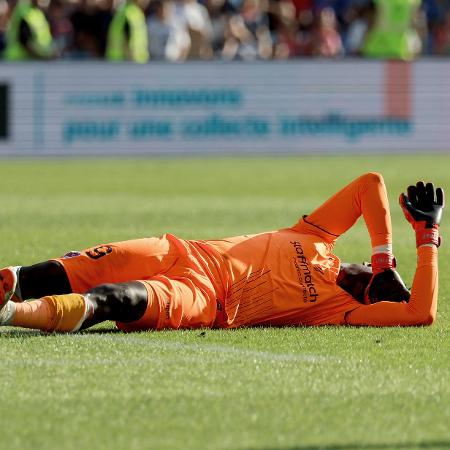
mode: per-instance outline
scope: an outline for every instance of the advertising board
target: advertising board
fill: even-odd
[[[0,155],[49,155],[156,154],[291,153],[308,154],[341,152],[450,151],[449,132],[446,117],[450,107],[446,73],[450,66],[447,62],[422,61],[411,64],[398,62],[301,60],[293,62],[207,62],[175,64],[151,63],[146,65],[68,62],[8,64],[0,65]]]

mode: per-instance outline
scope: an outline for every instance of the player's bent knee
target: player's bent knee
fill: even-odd
[[[147,307],[148,298],[147,297],[147,291],[144,285],[139,282],[127,282],[129,283],[109,284],[102,284],[88,291],[89,297],[96,305],[96,309],[101,311],[109,320],[117,320],[123,322],[129,322],[137,320],[143,315]]]

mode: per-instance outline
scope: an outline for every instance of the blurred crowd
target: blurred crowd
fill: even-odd
[[[390,0],[391,18],[379,18],[381,0],[136,0],[0,0],[0,52],[7,60],[41,59],[98,59],[146,61],[159,60],[181,61],[191,59],[253,60],[258,59],[284,59],[315,56],[322,57],[371,56],[370,49],[390,45],[382,42],[384,23],[380,25],[383,20],[391,20],[397,14],[405,29],[401,38],[408,37],[408,52],[403,59],[410,59],[417,55],[450,55],[450,0]],[[370,33],[377,25],[379,20],[378,38],[373,36],[372,43],[368,44]],[[409,8],[396,13],[394,2]],[[396,55],[378,53],[373,56],[388,57]]]

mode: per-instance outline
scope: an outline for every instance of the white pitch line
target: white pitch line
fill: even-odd
[[[204,352],[230,356],[238,358],[242,357],[277,362],[281,361],[292,362],[309,362],[314,363],[336,361],[340,361],[340,358],[335,357],[305,353],[301,354],[291,353],[280,353],[267,351],[253,350],[245,348],[214,344],[195,343],[191,344],[178,341],[160,341],[156,342],[145,338],[141,339],[135,336],[117,335],[109,337],[103,337],[114,340],[119,340],[126,344],[143,346],[148,348],[169,350],[174,351],[179,351]],[[86,334],[84,335],[78,335],[77,338],[91,338]]]
[[[299,362],[312,363],[341,362],[340,358],[332,356],[327,356],[308,353],[281,353],[268,351],[264,351],[226,345],[202,343],[188,343],[177,341],[155,341],[148,338],[140,338],[135,335],[114,334],[110,335],[99,335],[95,336],[95,341],[120,341],[121,344],[126,344],[132,346],[141,346],[150,349],[161,349],[174,352],[183,352],[215,354],[222,357],[226,356],[232,358],[246,359],[255,361],[274,362]],[[119,360],[112,358],[102,358],[98,359],[92,358],[82,360],[84,364],[97,364],[102,363],[109,364],[113,364]],[[69,335],[70,339],[79,340],[93,339],[93,335],[86,334]],[[38,360],[45,364],[61,364],[63,358],[59,359],[51,358]],[[27,365],[27,361],[5,361],[4,359],[3,364],[20,365]],[[39,332],[29,333],[37,336],[41,335]],[[186,358],[186,355],[180,355],[180,358]],[[129,361],[133,365],[131,357]],[[69,362],[72,360],[65,360]]]

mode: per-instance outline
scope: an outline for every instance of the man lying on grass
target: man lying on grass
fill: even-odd
[[[400,204],[407,219],[412,225],[416,234],[418,260],[411,295],[395,270],[395,259],[393,255],[390,212],[383,177],[376,173],[367,173],[350,183],[309,215],[302,217],[294,226],[270,232],[218,240],[184,240],[168,234],[158,238],[149,238],[102,245],[79,252],[71,252],[60,258],[30,266],[8,267],[0,271],[0,324],[51,331],[67,332],[80,330],[106,320],[116,321],[119,329],[126,331],[209,327],[214,328],[231,328],[243,326],[278,326],[339,325],[394,326],[429,325],[435,320],[437,306],[439,227],[444,201],[443,189],[419,182],[400,195]],[[372,247],[371,265],[343,264],[332,252],[337,238],[351,227],[362,214],[370,235]]]

